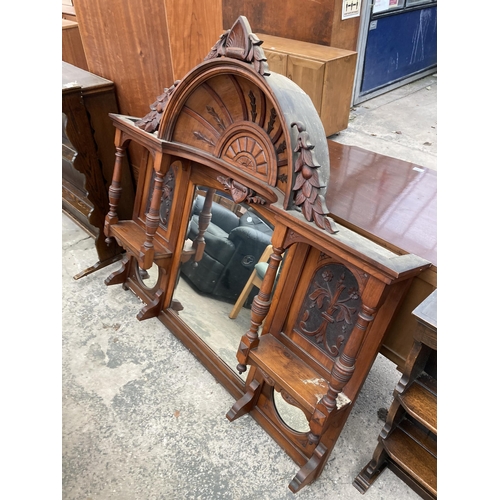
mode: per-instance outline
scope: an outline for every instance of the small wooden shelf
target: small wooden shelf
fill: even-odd
[[[437,458],[424,448],[408,434],[404,432],[398,426],[384,442],[384,447],[388,454],[391,460],[395,462],[398,466],[402,470],[415,481],[422,483],[422,486],[429,490],[437,497]]]
[[[271,334],[261,336],[258,348],[251,351],[250,358],[259,363],[259,366],[265,366],[269,368],[269,372],[273,374],[273,379],[276,384],[287,392],[312,414],[318,402],[328,390],[328,383],[315,371],[289,350]]]
[[[116,238],[116,239],[122,247],[126,248],[133,254],[135,258],[139,259],[140,250],[146,239],[146,232],[139,224],[132,220],[127,220],[125,221],[120,221],[116,224],[110,225],[110,235]],[[171,252],[155,237],[153,241],[154,251],[154,261],[160,266],[171,257]]]
[[[413,311],[417,324],[414,330],[414,345],[407,359],[402,378],[395,391],[395,397],[389,411],[386,424],[378,438],[379,442],[373,454],[373,458],[362,470],[352,483],[361,493],[365,493],[387,466],[425,500],[437,500],[437,378],[432,375],[437,374],[436,364],[437,356],[437,289]]]
[[[426,387],[417,383],[413,383],[403,395],[398,396],[398,398],[408,414],[413,417],[428,429],[437,434],[437,415],[436,411],[437,403],[437,398],[435,395],[428,391]]]

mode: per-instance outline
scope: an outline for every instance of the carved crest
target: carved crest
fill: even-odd
[[[297,140],[297,144],[294,151],[299,153],[298,157],[295,163],[296,180],[292,189],[295,193],[295,202],[296,206],[300,207],[305,218],[309,221],[314,221],[316,225],[332,234],[338,232],[333,219],[328,217],[328,210],[324,198],[320,193],[320,189],[326,187],[321,185],[317,171],[320,167],[315,158],[313,150],[314,146],[309,140],[309,135],[306,131],[305,126],[300,122],[294,122],[291,126],[296,126],[299,132]]]
[[[252,64],[258,73],[265,76],[270,74],[268,68],[267,59],[261,46],[263,42],[256,35],[251,32],[251,28],[245,16],[240,16],[231,28],[222,34],[217,42],[205,58],[207,60],[219,57],[228,57],[246,62]]]

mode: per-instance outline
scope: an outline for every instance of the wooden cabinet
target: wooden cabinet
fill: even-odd
[[[108,188],[111,181],[115,158],[114,137],[114,128],[108,114],[117,111],[114,83],[62,61],[62,207],[67,214],[95,238],[100,265],[119,254],[121,250],[114,242],[108,246],[104,241],[103,226],[108,207]],[[125,216],[132,214],[134,191],[131,174],[125,159],[123,191],[123,197],[118,211]]]
[[[310,97],[320,117],[327,137],[345,129],[348,125],[357,56],[356,52],[278,37],[259,33],[258,37],[264,42],[262,46],[266,55],[270,70],[288,77],[306,92]]]
[[[78,24],[76,21],[63,18],[62,21],[62,60],[73,65],[88,71],[88,67],[79,30]]]
[[[370,487],[385,467],[389,468],[423,498],[429,500],[437,498],[437,370],[436,366],[437,352],[437,289],[413,312],[418,323],[414,333],[414,343],[406,363],[402,377],[394,392],[394,400],[389,411],[386,423],[379,437],[379,443],[370,462],[355,479],[354,485],[362,494]]]

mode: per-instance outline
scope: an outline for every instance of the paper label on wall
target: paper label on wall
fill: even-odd
[[[342,13],[342,20],[360,16],[361,0],[343,0]]]
[[[383,11],[388,10],[390,5],[390,0],[374,0],[373,7],[373,13],[377,13]]]

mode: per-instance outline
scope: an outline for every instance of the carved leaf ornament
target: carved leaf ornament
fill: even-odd
[[[253,65],[255,70],[261,75],[265,76],[270,74],[265,54],[261,46],[263,42],[253,33],[247,20],[241,15],[231,29],[222,34],[205,59],[206,60],[224,56],[247,62]]]
[[[151,111],[141,119],[135,123],[136,126],[150,133],[157,131],[166,106],[172,94],[176,87],[181,81],[177,79],[171,87],[164,89],[164,93],[157,97],[156,101],[150,106]]]
[[[314,146],[309,140],[309,135],[306,131],[305,126],[300,122],[294,122],[291,127],[296,126],[299,133],[294,151],[299,153],[295,165],[296,180],[292,189],[295,191],[295,202],[296,206],[300,207],[305,218],[309,221],[314,221],[316,225],[332,234],[338,232],[334,221],[327,217],[328,211],[324,198],[320,193],[320,189],[324,188],[320,183],[317,169],[321,167],[315,159],[313,150]]]

